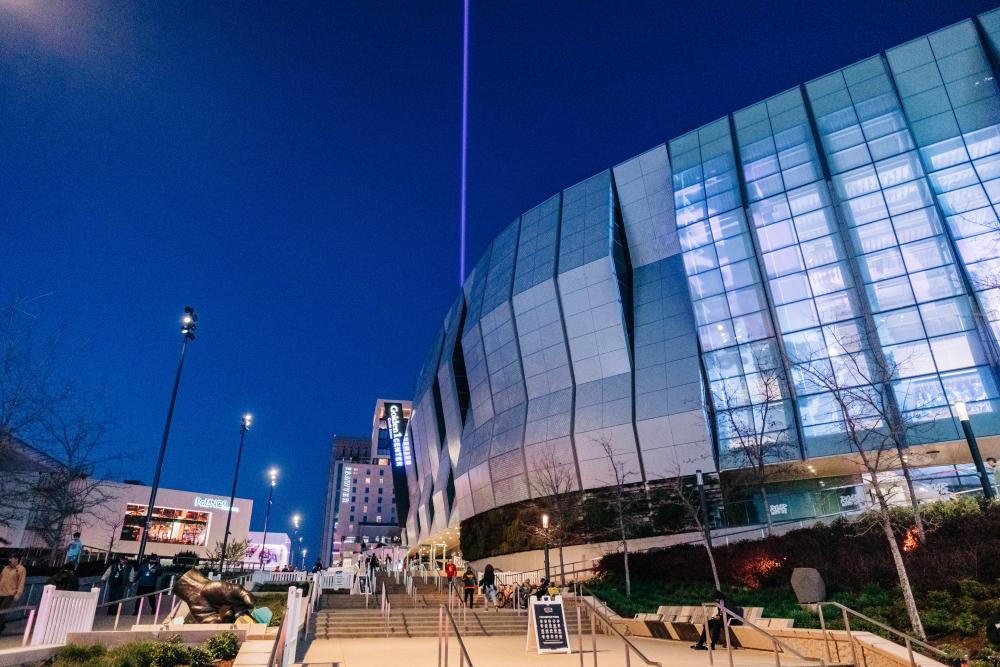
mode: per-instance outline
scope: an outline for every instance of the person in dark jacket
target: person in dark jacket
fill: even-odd
[[[482,588],[484,596],[484,608],[488,609],[489,602],[492,600],[495,611],[500,611],[497,604],[496,587],[496,582],[494,569],[491,564],[487,564],[484,571],[480,584]]]
[[[468,566],[462,578],[462,583],[464,592],[463,599],[464,604],[469,608],[474,607],[474,596],[477,585],[477,578],[475,573],[471,566]]]
[[[157,585],[160,577],[163,571],[157,554],[150,554],[146,559],[139,567],[137,572],[133,572],[133,577],[137,583],[136,595],[140,596],[148,594],[157,590]],[[142,600],[136,600],[135,609],[133,613],[137,615],[139,611],[139,606]],[[150,600],[145,600],[145,606],[149,606]]]
[[[68,562],[63,565],[61,570],[49,578],[46,583],[55,586],[57,590],[79,592],[79,581],[75,571],[76,567],[73,562]]]
[[[698,642],[690,648],[697,650],[706,650],[706,642],[710,636],[710,645],[713,650],[719,642],[720,636],[724,626],[723,614],[722,610],[726,608],[726,599],[722,591],[716,590],[713,596],[713,601],[717,607],[717,611],[716,615],[708,619],[704,626]]]
[[[132,569],[125,554],[121,554],[117,560],[110,565],[101,577],[102,581],[106,582],[107,590],[107,598],[106,602],[110,603],[118,601],[125,597],[130,584]],[[117,613],[117,606],[109,604],[107,608],[107,614],[112,615]]]

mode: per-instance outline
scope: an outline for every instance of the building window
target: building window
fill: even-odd
[[[376,517],[376,521],[377,523],[381,523],[382,521],[382,517],[381,515],[377,515]]]
[[[349,518],[349,519],[352,523],[355,519],[353,515],[352,514]],[[353,526],[350,527],[353,528]]]
[[[351,513],[352,512],[356,511],[355,508],[356,507],[352,505],[350,509]]]
[[[383,489],[381,488],[378,489],[378,494],[381,495],[382,495],[383,491]]]
[[[380,470],[379,473],[380,477],[383,476],[384,476],[384,470]]]

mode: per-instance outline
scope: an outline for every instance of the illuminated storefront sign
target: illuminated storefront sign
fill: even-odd
[[[216,509],[224,511],[228,511],[230,509],[229,502],[222,498],[216,498],[195,496],[193,503],[195,507],[210,509]],[[238,507],[233,506],[231,511],[234,513],[238,513],[240,511]]]
[[[387,403],[385,407],[387,428],[393,445],[394,466],[398,467],[411,465],[412,461],[409,446],[408,439],[405,435],[406,421],[403,416],[403,407],[401,403]]]
[[[198,546],[206,545],[211,513],[194,510],[154,506],[147,538],[149,542]],[[137,541],[141,538],[142,528],[145,524],[147,506],[128,502],[122,524],[120,539],[124,541]]]
[[[353,469],[350,465],[343,465],[342,484],[341,502],[345,503],[349,500],[351,489],[351,481]]]

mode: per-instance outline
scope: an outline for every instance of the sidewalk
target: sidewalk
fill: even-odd
[[[340,667],[369,667],[373,665],[405,665],[409,667],[437,667],[439,641],[435,638],[364,639],[313,640],[302,663],[320,665],[335,663]],[[572,637],[574,654],[538,654],[533,650],[525,652],[525,637],[469,637],[464,639],[473,667],[579,667],[578,637]],[[686,643],[634,638],[633,642],[650,660],[661,663],[662,667],[708,667],[709,659],[707,651],[692,651]],[[624,667],[626,663],[623,642],[615,637],[597,635],[597,667]],[[733,654],[735,667],[762,667],[774,665],[774,653],[736,649]],[[449,665],[459,666],[459,645],[453,636],[449,644]],[[594,657],[587,636],[584,640],[584,667],[594,667]],[[714,653],[716,667],[729,667],[727,653],[723,650]],[[802,663],[791,656],[782,656],[782,667],[790,667]],[[632,652],[631,666],[643,667],[644,662]]]

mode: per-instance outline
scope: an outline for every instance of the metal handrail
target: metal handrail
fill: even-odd
[[[661,663],[650,659],[625,635],[614,626],[610,618],[600,612],[595,604],[581,594],[578,601],[582,601],[588,606],[595,616],[599,618],[605,626],[622,639],[626,646],[626,659],[628,663],[629,649],[635,652],[644,663],[653,667],[662,667]],[[595,599],[599,599],[590,591],[580,583],[579,588],[581,593],[585,592]]]
[[[275,636],[275,642],[272,647],[266,667],[275,667],[281,664],[283,657],[285,638],[287,630],[286,625],[286,618],[288,617],[283,616],[277,632]]]
[[[726,607],[715,603],[703,603],[702,608],[714,608],[718,610],[723,620],[727,650],[730,667],[734,665],[732,650],[731,625],[730,618],[737,620],[742,625],[755,630],[772,641],[776,667],[781,667],[780,658],[781,649],[807,662],[819,663],[820,667],[826,667],[827,661],[822,659],[804,655],[799,651],[767,631]],[[704,632],[709,645],[709,665],[715,665],[711,647],[712,643],[708,635],[709,631],[708,624],[709,619],[707,613],[704,622]]]
[[[460,667],[472,667],[472,661],[463,640],[457,624],[449,609],[443,605],[439,605],[439,642],[438,667],[447,667],[448,663],[448,626],[449,622],[453,629],[460,648]],[[443,666],[442,663],[442,646],[443,648]]]
[[[829,643],[823,610],[823,606],[832,606],[841,610],[842,617],[851,647],[855,663],[858,664],[856,643],[851,632],[849,617],[852,615],[904,640],[911,667],[917,667],[913,649],[914,644],[925,650],[935,654],[939,657],[947,659],[948,654],[924,641],[903,632],[840,603],[832,601],[816,603],[817,609],[824,638],[825,649],[829,660]]]

